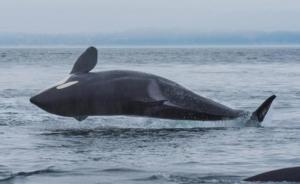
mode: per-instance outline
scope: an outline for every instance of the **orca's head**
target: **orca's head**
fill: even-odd
[[[90,47],[80,56],[74,65],[69,78],[49,88],[30,98],[30,102],[34,104],[44,110],[51,113],[59,115],[67,116],[71,116],[75,114],[83,108],[80,103],[81,99],[82,91],[81,83],[79,80],[81,74],[87,73],[94,68],[97,62],[97,51],[95,47]]]
[[[79,81],[75,80],[72,80],[72,75],[70,78],[51,87],[44,90],[36,95],[30,98],[30,102],[34,104],[42,109],[46,111],[54,114],[63,115],[67,116],[74,113],[74,107],[76,107],[78,102],[77,97],[78,99],[78,93],[80,90]]]

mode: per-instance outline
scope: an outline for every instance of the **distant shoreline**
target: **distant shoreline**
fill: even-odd
[[[44,33],[0,33],[0,47],[18,47],[22,46],[31,47],[67,47],[77,47],[94,45],[101,47],[158,47],[171,47],[186,46],[190,47],[225,46],[269,46],[278,45],[282,46],[289,45],[300,45],[300,31],[282,31],[264,32],[260,31],[246,32],[209,32],[205,33],[197,32],[178,32],[172,31],[125,32],[117,33],[72,33],[50,34]]]
[[[200,48],[198,49],[205,48],[300,48],[300,44],[261,44],[263,45],[255,44],[244,44],[236,45],[232,44],[224,45],[226,44],[206,45],[94,45],[90,44],[92,45],[0,45],[0,49],[24,49],[28,48],[35,49],[43,49],[68,48],[78,49],[85,48],[90,46],[94,46],[98,48],[104,48],[102,49],[109,48],[115,48],[120,49],[125,48],[123,49],[130,48],[143,49],[150,48],[148,49],[153,48],[153,49],[158,48],[188,48]]]

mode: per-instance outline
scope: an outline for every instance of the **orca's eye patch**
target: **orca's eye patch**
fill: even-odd
[[[57,86],[56,89],[63,89],[71,86],[79,82],[77,81],[71,81],[66,83],[65,83]]]

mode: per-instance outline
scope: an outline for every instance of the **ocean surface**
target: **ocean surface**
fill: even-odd
[[[101,71],[115,69],[127,69],[153,73],[171,79],[203,96],[213,99],[231,107],[252,112],[268,97],[273,94],[277,95],[271,109],[261,127],[245,127],[242,120],[213,122],[165,120],[147,118],[119,116],[113,117],[90,117],[84,121],[79,122],[72,118],[60,117],[46,112],[29,103],[29,98],[43,89],[67,77],[76,59],[86,48],[0,48],[0,183],[37,183],[66,183],[75,184],[88,183],[109,184],[113,183],[132,184],[179,184],[202,183],[243,183],[244,178],[270,170],[300,165],[300,47],[238,47],[165,48],[99,48],[98,66],[92,71]]]

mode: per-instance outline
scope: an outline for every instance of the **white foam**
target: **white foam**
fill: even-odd
[[[138,128],[151,129],[174,128],[220,128],[241,127],[245,127],[246,123],[249,119],[249,115],[246,115],[233,120],[211,121],[202,121],[180,120],[171,120],[154,118],[136,117],[122,116],[118,116],[108,117],[110,116],[102,117],[90,117],[84,122],[86,126],[89,124],[98,126],[103,127],[126,128]]]

